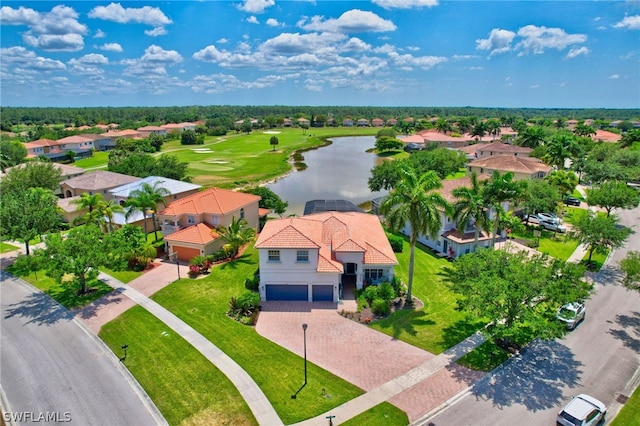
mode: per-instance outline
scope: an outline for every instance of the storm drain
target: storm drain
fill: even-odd
[[[622,394],[620,394],[616,397],[616,401],[622,404],[625,404],[629,399],[629,397]]]

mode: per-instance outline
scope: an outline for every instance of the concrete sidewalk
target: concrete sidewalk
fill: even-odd
[[[125,284],[106,274],[101,273],[98,278],[145,309],[169,327],[188,342],[229,378],[245,400],[260,425],[279,425],[283,424],[270,402],[256,383],[239,365],[207,339],[175,315],[134,288]]]

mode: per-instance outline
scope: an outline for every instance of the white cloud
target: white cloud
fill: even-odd
[[[529,88],[533,89],[537,89],[541,87],[540,86],[539,84],[537,84],[529,86]]]
[[[284,26],[284,24],[279,22],[278,20],[273,18],[268,18],[270,19],[267,19],[266,23],[268,26],[275,27]]]
[[[299,27],[306,30],[327,32],[344,33],[380,32],[395,31],[397,27],[390,21],[382,18],[372,12],[355,9],[343,13],[339,18],[324,19],[324,16],[313,16],[308,23],[306,17],[297,23]]]
[[[151,79],[155,77],[164,76],[168,75],[165,66],[175,66],[183,61],[182,57],[176,50],[165,50],[159,46],[155,45],[150,45],[145,51],[144,55],[138,59],[131,59],[123,60],[121,63],[127,66],[124,71],[124,75],[134,76],[138,76]]]
[[[165,35],[167,34],[167,30],[164,27],[160,26],[156,27],[151,30],[146,30],[145,29],[144,34],[151,37],[155,37]]]
[[[410,51],[419,51],[420,49],[420,47],[414,46],[407,46],[406,49]]]
[[[252,15],[245,20],[248,22],[254,24],[259,24],[259,22],[256,16]]]
[[[447,61],[446,57],[429,56],[415,57],[409,54],[401,55],[394,52],[389,54],[390,59],[398,66],[403,67],[409,68],[418,67],[427,70],[439,64]]]
[[[145,50],[145,54],[141,58],[142,61],[150,63],[161,63],[169,65],[174,65],[178,63],[182,62],[183,58],[177,51],[173,50],[165,50],[159,46],[155,45],[151,45]]]
[[[587,47],[583,46],[582,47],[570,49],[565,58],[568,59],[572,59],[578,56],[583,55],[587,55],[591,52],[590,51]]]
[[[310,53],[317,52],[325,52],[328,50],[335,50],[335,43],[344,41],[347,37],[341,34],[329,33],[312,33],[308,34],[290,33],[283,33],[273,38],[268,40],[262,44],[260,50],[272,54],[290,55],[308,52]]]
[[[224,44],[228,43],[228,40],[226,38],[222,38],[216,41],[218,42],[216,43],[220,44]]]
[[[348,40],[346,44],[344,45],[344,49],[348,51],[353,51],[362,52],[367,51],[371,49],[371,46],[360,39],[355,37],[352,37],[352,38]]]
[[[474,71],[484,70],[484,67],[477,66],[473,66],[469,68],[469,70]]]
[[[88,54],[78,58],[74,58],[69,61],[69,64],[75,64],[96,65],[107,65],[109,62],[108,58],[101,54]]]
[[[514,32],[507,30],[496,28],[491,30],[488,39],[476,39],[476,49],[483,50],[490,50],[490,56],[510,51],[511,49],[511,43],[516,35]]]
[[[618,79],[621,77],[617,74],[614,74],[610,76],[609,79]]]
[[[153,26],[163,26],[173,23],[159,8],[147,6],[139,8],[124,8],[118,3],[112,3],[107,6],[97,6],[89,12],[88,17],[121,23],[127,23],[132,22],[145,24]]]
[[[100,29],[97,29],[93,37],[96,38],[102,38],[106,37],[106,33]]]
[[[407,9],[429,7],[438,6],[438,0],[372,0],[372,3],[376,4],[381,7],[385,9]]]
[[[640,29],[640,15],[636,15],[632,16],[626,16],[619,22],[613,25],[614,28],[622,28],[627,29],[636,30]]]
[[[60,61],[44,57],[38,56],[32,51],[26,49],[20,46],[14,46],[16,47],[4,48],[0,48],[0,55],[2,58],[2,67],[3,71],[8,71],[9,68],[27,70],[41,72],[64,70],[66,69],[65,64]]]
[[[120,44],[118,43],[106,43],[98,47],[101,50],[115,52],[122,52],[123,50]]]
[[[268,8],[276,4],[274,0],[244,0],[242,4],[238,5],[238,9],[250,13],[254,13],[258,14],[263,13]]]
[[[543,26],[539,27],[534,25],[528,25],[519,29],[517,35],[524,39],[516,45],[517,48],[522,49],[523,53],[542,54],[546,48],[551,48],[561,50],[566,48],[571,45],[583,43],[587,41],[587,36],[583,34],[568,34],[563,30],[559,28],[548,28]]]
[[[73,8],[61,5],[52,8],[50,12],[38,12],[29,8],[20,7],[16,9],[6,6],[0,8],[0,19],[3,25],[23,25],[29,28],[23,35],[23,40],[31,46],[47,51],[78,51],[84,47],[84,36],[87,32],[87,27],[78,21],[78,14]]]

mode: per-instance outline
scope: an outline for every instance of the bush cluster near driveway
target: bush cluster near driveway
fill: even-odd
[[[137,379],[170,424],[207,424],[250,425],[257,424],[255,418],[237,390],[224,374],[215,367],[186,341],[141,307],[135,306],[101,328],[99,335],[118,357],[123,355],[122,344],[128,344],[127,357],[123,362]]]
[[[415,254],[413,294],[425,304],[423,308],[415,310],[407,309],[398,310],[386,318],[372,323],[371,327],[393,337],[436,354],[440,353],[463,340],[479,329],[484,323],[467,320],[465,314],[457,309],[457,295],[448,289],[447,285],[443,282],[440,274],[445,266],[449,264],[447,260],[438,258],[425,246],[417,244]],[[405,282],[407,281],[409,250],[408,243],[405,239],[403,253],[396,253],[399,263],[395,268],[395,274]]]
[[[257,383],[271,402],[285,424],[294,423],[323,413],[363,393],[363,391],[313,364],[308,362],[308,384],[297,396],[296,400],[290,398],[304,382],[304,364],[303,359],[257,334],[253,328],[237,322],[226,315],[229,300],[244,291],[245,279],[253,277],[258,264],[257,250],[249,248],[235,261],[215,266],[207,277],[195,281],[184,279],[171,284],[151,297],[193,327],[238,363]],[[152,374],[161,369],[161,363],[147,367],[153,370]]]

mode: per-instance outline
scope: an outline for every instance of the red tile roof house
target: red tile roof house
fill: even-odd
[[[520,180],[542,179],[547,176],[552,170],[552,168],[537,158],[529,157],[517,157],[505,154],[482,158],[471,161],[467,164],[467,174],[475,173],[479,175],[482,174],[492,174],[495,170],[501,173],[512,172],[515,179]]]
[[[145,126],[137,129],[136,130],[140,133],[143,138],[147,138],[152,134],[162,135],[166,135],[168,130],[164,127],[156,126]]]
[[[93,171],[67,180],[60,183],[61,190],[64,198],[79,196],[85,192],[91,195],[98,193],[102,194],[105,199],[109,200],[108,190],[122,185],[140,180],[140,178],[122,174],[106,171]]]
[[[167,207],[156,214],[165,240],[165,247],[169,253],[176,253],[178,259],[187,261],[197,255],[209,255],[222,248],[225,243],[215,234],[215,228],[219,226],[230,226],[233,217],[245,219],[250,227],[259,230],[259,217],[267,214],[268,210],[260,209],[258,205],[261,197],[249,194],[217,188],[211,188],[169,203]]]
[[[464,137],[458,137],[447,135],[440,133],[434,129],[430,129],[416,133],[423,138],[426,145],[437,143],[439,147],[450,148],[456,148],[468,145],[473,141],[469,139]]]
[[[343,286],[362,288],[366,279],[374,282],[393,279],[394,267],[398,263],[378,217],[370,214],[354,212],[324,212],[309,215],[268,221],[260,234],[255,246],[259,250],[260,278],[259,292],[262,300],[279,300],[322,301],[338,302],[342,294]]]
[[[476,149],[477,158],[485,158],[500,155],[507,155],[524,157],[528,157],[533,150],[530,148],[507,144],[500,142],[487,143],[481,143],[474,145]]]

